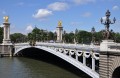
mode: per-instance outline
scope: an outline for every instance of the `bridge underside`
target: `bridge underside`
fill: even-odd
[[[86,74],[71,64],[60,58],[50,53],[43,50],[37,48],[31,47],[32,48],[27,48],[22,50],[17,53],[17,56],[21,56],[30,58],[42,61],[56,65],[69,71],[83,78],[92,78]]]

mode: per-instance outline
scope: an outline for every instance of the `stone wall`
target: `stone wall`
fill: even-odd
[[[4,56],[11,56],[12,54],[12,47],[13,49],[12,45],[0,45],[0,54],[2,54]]]
[[[100,78],[112,78],[112,75],[115,69],[120,66],[120,52],[100,52],[100,61],[98,62],[100,62],[99,66],[100,64],[99,68],[100,66],[99,75],[100,73]]]

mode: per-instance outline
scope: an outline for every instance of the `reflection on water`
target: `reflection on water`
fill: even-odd
[[[31,58],[17,57],[12,58],[6,57],[2,58],[0,58],[0,78],[80,78],[81,77],[58,66],[45,62],[39,60],[29,59]],[[83,78],[85,77],[82,77],[81,78]]]

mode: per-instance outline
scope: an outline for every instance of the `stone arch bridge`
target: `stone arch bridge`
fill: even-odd
[[[99,78],[99,75],[97,71],[98,71],[97,67],[98,67],[98,62],[97,62],[97,66],[95,61],[99,61],[99,46],[93,46],[95,47],[88,45],[76,44],[72,44],[56,43],[39,43],[41,42],[37,43],[36,44],[35,46],[31,46],[27,43],[25,43],[15,44],[15,50],[14,55],[22,55],[21,50],[32,48],[36,48],[42,50],[43,50],[52,54],[66,61],[76,67],[84,72],[93,78]],[[87,59],[91,58],[89,59],[91,59],[91,63],[90,64],[92,65],[88,65],[87,63]],[[82,62],[80,61],[79,60],[81,56],[82,58]]]
[[[12,46],[14,46],[14,55],[22,55],[21,50],[32,48],[34,48],[38,49],[43,50],[56,56],[64,60],[81,70],[93,78],[120,78],[120,73],[119,75],[120,67],[120,44],[118,43],[109,42],[109,44],[105,45],[107,42],[103,41],[105,42],[103,43],[99,46],[86,45],[80,44],[73,44],[57,43],[45,43],[37,42],[35,46],[30,46],[29,43],[20,43],[12,45],[0,45],[0,55],[5,54],[7,53],[11,55],[12,53]],[[90,64],[88,64],[88,60],[91,59],[90,62]]]

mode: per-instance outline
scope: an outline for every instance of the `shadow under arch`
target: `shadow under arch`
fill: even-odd
[[[35,47],[29,47],[24,49],[23,49],[18,52],[17,54],[20,56],[26,57],[32,59],[38,60],[48,63],[55,65],[68,71],[75,74],[80,77],[83,78],[92,78],[86,74],[82,71],[77,68],[71,64],[62,59],[57,56],[46,51]]]
[[[114,70],[114,71],[112,75],[112,78],[120,78],[120,66],[118,67]]]

